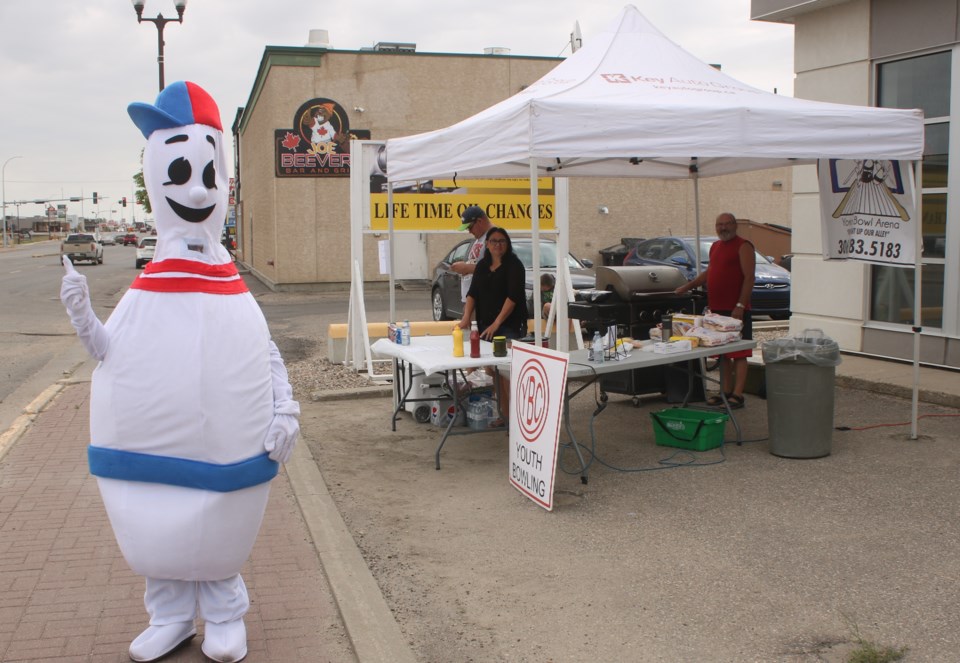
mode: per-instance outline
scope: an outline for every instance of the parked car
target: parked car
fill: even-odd
[[[452,263],[464,260],[474,239],[470,238],[459,243],[435,266],[431,292],[433,320],[442,320],[461,319],[463,312],[463,303],[461,299],[461,285],[460,275],[450,269]],[[533,244],[531,238],[511,238],[514,251],[526,268],[526,282],[528,314],[531,318],[535,315],[532,306],[533,285],[532,258]],[[568,253],[567,262],[571,275],[572,284],[575,291],[595,288],[596,280],[592,262],[588,260],[580,260]],[[557,251],[555,241],[540,239],[541,272],[555,274],[557,263]]]
[[[136,233],[127,233],[122,236],[120,241],[123,246],[131,245],[136,246],[138,245],[139,239]]]
[[[137,248],[135,265],[137,269],[139,269],[152,260],[154,256],[157,239],[156,237],[144,237],[140,242]]]
[[[751,298],[751,309],[754,315],[767,315],[774,319],[787,319],[790,315],[790,303],[791,277],[789,271],[773,263],[757,251],[756,257],[755,282]],[[624,260],[624,265],[667,265],[679,267],[689,281],[696,277],[695,237],[656,237],[638,243],[628,254]],[[701,236],[701,261],[704,269],[708,263],[710,246],[719,238]]]

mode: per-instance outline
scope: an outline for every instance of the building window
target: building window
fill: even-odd
[[[953,52],[946,51],[937,53],[879,64],[877,68],[877,105],[882,107],[905,108],[922,108],[925,119],[925,139],[922,184],[922,246],[917,249],[921,251],[921,326],[943,328],[944,277],[947,254],[948,189],[951,75]],[[914,271],[906,268],[877,265],[871,267],[870,320],[898,324],[914,324]]]

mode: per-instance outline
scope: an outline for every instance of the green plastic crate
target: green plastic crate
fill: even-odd
[[[697,451],[704,451],[722,446],[725,425],[729,417],[726,413],[678,408],[671,408],[651,413],[656,441],[656,445],[673,447]]]

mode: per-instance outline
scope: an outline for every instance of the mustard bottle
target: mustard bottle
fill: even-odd
[[[459,324],[454,327],[452,334],[453,342],[453,357],[464,357],[463,342],[463,333]]]

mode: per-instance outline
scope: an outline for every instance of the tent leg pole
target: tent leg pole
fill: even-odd
[[[922,239],[922,159],[915,162],[915,225],[916,239],[914,283],[913,363],[913,383],[911,413],[911,434],[910,439],[914,440],[918,439],[918,408],[920,373],[919,361],[922,324],[921,281],[922,273],[921,255]]]

